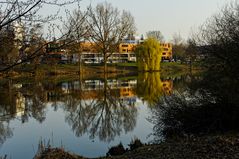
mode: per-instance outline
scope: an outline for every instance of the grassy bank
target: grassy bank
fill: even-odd
[[[128,151],[122,155],[118,156],[100,157],[102,159],[194,159],[198,158],[209,159],[214,158],[221,159],[228,158],[230,159],[239,158],[239,136],[235,135],[217,135],[219,136],[195,137],[190,137],[182,139],[175,139],[170,141],[165,141],[159,144],[145,145],[132,151]],[[47,159],[45,158],[61,159],[65,157],[72,159],[84,159],[84,157],[69,153],[61,149],[53,149],[49,148],[51,149],[46,149],[34,159]]]
[[[104,72],[104,66],[99,64],[93,65],[87,65],[81,66],[81,68],[76,64],[53,65],[43,65],[45,64],[35,66],[33,65],[26,64],[18,67],[5,73],[1,73],[0,76],[3,77],[17,77],[30,76],[41,77],[62,75],[71,75],[75,76],[80,74],[86,77],[95,76],[101,76]],[[171,77],[180,76],[186,73],[192,72],[196,72],[201,68],[199,67],[192,67],[192,71],[188,65],[178,63],[166,62],[165,63],[161,63],[161,76],[164,77]],[[114,74],[136,74],[138,73],[137,64],[135,63],[119,63],[117,64],[108,64],[107,71],[107,75]]]
[[[181,76],[187,74],[194,74],[200,72],[204,71],[203,70],[200,66],[196,65],[192,65],[191,69],[190,66],[186,64],[184,64],[173,62],[163,62],[165,63],[161,63],[161,76],[164,77],[176,77]]]

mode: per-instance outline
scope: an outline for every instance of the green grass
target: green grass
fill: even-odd
[[[36,71],[34,65],[25,65],[25,67],[20,67],[16,69],[16,71],[21,73],[28,72],[35,72],[36,77],[43,77],[47,75],[69,75],[69,74],[73,75],[78,74],[79,70],[79,66],[76,64],[64,64],[52,65],[42,64],[37,66],[37,70]],[[175,76],[187,73],[189,71],[189,67],[188,65],[174,62],[165,62],[161,63],[161,75],[164,76]],[[138,72],[137,67],[137,63],[115,63],[111,64],[107,64],[108,70],[112,70],[111,69],[120,71],[124,70],[125,71],[131,71],[132,73],[136,73]],[[103,65],[86,65],[82,66],[82,70],[84,73],[88,73],[103,70]],[[194,66],[192,67],[196,68],[198,67]]]
[[[115,64],[116,66],[125,67],[137,67],[137,63],[119,63]]]

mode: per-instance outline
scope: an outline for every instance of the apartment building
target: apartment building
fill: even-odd
[[[172,60],[172,44],[170,43],[161,43],[161,47],[163,48],[162,56],[162,60],[170,60],[168,61]]]
[[[122,43],[120,43],[118,47],[118,51],[113,53],[108,59],[108,62],[112,63],[123,62],[136,62],[136,55],[135,51],[136,47],[142,43],[143,43],[143,40],[132,38],[129,39],[124,39],[123,38]],[[87,42],[79,42],[78,52],[80,52],[80,55],[76,52],[72,57],[70,61],[74,63],[75,62],[79,61],[80,58],[82,62],[91,64],[92,63],[101,63],[103,60],[103,55],[99,53],[99,49],[98,51],[97,46],[95,43]],[[166,60],[171,61],[172,59],[172,44],[170,43],[162,43],[160,44],[163,50],[162,55],[162,61]],[[53,44],[57,44],[59,42],[54,42],[49,44],[49,50],[46,52],[50,52],[51,49],[55,50],[55,48]],[[58,52],[61,52],[65,54],[62,50]],[[77,57],[80,56],[81,58]]]
[[[133,53],[134,52],[137,45],[138,44],[132,43],[121,43],[119,46],[119,53]]]

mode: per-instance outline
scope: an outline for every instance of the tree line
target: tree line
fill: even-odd
[[[88,6],[85,12],[80,9],[80,0],[75,0],[63,1],[57,0],[53,2],[44,0],[26,1],[11,0],[13,1],[7,1],[1,2],[0,11],[0,48],[2,48],[0,52],[0,60],[3,66],[5,66],[1,71],[7,70],[19,64],[35,60],[41,56],[44,56],[44,49],[48,42],[54,40],[64,41],[63,45],[59,47],[67,48],[65,47],[71,48],[80,42],[87,41],[95,43],[99,52],[103,54],[105,68],[109,57],[117,48],[122,39],[128,34],[134,34],[136,29],[134,19],[130,12],[124,10],[120,11],[107,2],[99,3],[96,7]],[[44,17],[39,13],[44,6],[56,6],[61,9],[63,6],[75,4],[77,2],[78,6],[73,12],[66,10],[64,18],[57,13]],[[44,31],[46,26],[49,28],[47,34]],[[55,24],[56,20],[57,20],[59,24]],[[56,32],[58,32],[58,36],[56,36]]]
[[[171,96],[163,98],[163,100],[156,102],[155,107],[154,114],[151,120],[155,125],[154,129],[155,139],[157,142],[162,140],[162,135],[166,139],[178,137],[183,138],[186,136],[200,137],[205,136],[210,137],[215,135],[224,136],[233,132],[238,132],[238,126],[237,124],[239,119],[238,116],[239,109],[238,105],[239,99],[239,79],[238,69],[239,65],[238,61],[239,43],[239,6],[238,2],[234,1],[233,2],[226,4],[219,12],[208,19],[205,23],[201,25],[197,33],[196,32],[189,42],[192,44],[190,49],[197,51],[197,55],[203,56],[202,66],[206,68],[204,72],[200,74],[200,78],[194,78],[185,90],[178,92],[175,91]]]

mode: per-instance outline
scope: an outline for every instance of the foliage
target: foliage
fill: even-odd
[[[17,45],[15,45],[15,39],[14,30],[13,26],[9,25],[7,26],[6,26],[0,30],[0,63],[5,64],[11,63],[12,60],[13,62],[16,58],[16,53]]]
[[[111,147],[107,153],[107,156],[118,156],[124,154],[126,151],[124,147],[121,142],[116,146]]]
[[[141,139],[136,138],[132,140],[131,140],[130,144],[127,146],[129,146],[131,151],[132,151],[144,146],[144,144],[139,140]]]
[[[188,39],[187,43],[186,54],[188,59],[189,57],[190,61],[194,61],[196,59],[198,52],[197,45],[194,39]]]
[[[239,108],[237,104],[233,100],[229,100],[226,96],[221,94],[216,96],[211,94],[210,90],[197,90],[195,91],[186,91],[180,94],[176,92],[174,95],[164,98],[164,100],[158,101],[156,106],[154,107],[153,112],[154,115],[151,117],[151,121],[155,124],[154,128],[156,140],[160,140],[163,137],[169,138],[176,137],[182,137],[186,135],[190,136],[191,135],[199,136],[204,135],[219,133],[225,133],[229,132],[234,131],[238,132],[239,129],[237,124],[239,120],[238,116]]]
[[[19,51],[20,54],[22,59],[26,58],[27,57],[33,53],[34,51],[39,49],[39,50],[39,54],[42,55],[44,54],[44,50],[42,47],[40,50],[39,48],[44,45],[45,41],[43,37],[43,26],[39,23],[35,24],[33,24],[33,27],[29,29],[29,33],[25,33],[27,34],[22,38],[24,38],[23,41],[22,45]],[[40,56],[37,56],[37,57],[31,60],[31,62],[35,64],[39,64],[40,62]]]
[[[156,136],[156,140],[162,140],[162,137],[168,138],[175,137],[192,136],[190,135],[196,136],[226,133],[231,132],[238,132],[239,128],[237,124],[239,120],[238,115],[239,109],[238,105],[239,99],[239,84],[238,80],[228,77],[223,74],[209,72],[205,72],[199,76],[186,76],[185,80],[188,84],[188,87],[179,90],[180,92],[174,91],[173,95],[164,98],[156,102],[157,103],[153,108],[153,115],[150,120],[155,124],[154,131]],[[174,80],[174,87],[175,89],[177,84]]]
[[[157,40],[153,38],[148,38],[150,39],[145,40],[143,44],[139,45],[136,49],[136,53],[138,65],[138,69],[141,71],[156,71],[160,70],[160,65],[162,53],[162,48]]]
[[[64,34],[69,34],[69,32],[65,33],[61,32],[60,27],[54,22],[63,18],[59,15],[61,9],[63,6],[66,11],[66,6],[72,4],[78,4],[77,6],[79,7],[79,2],[82,0],[66,0],[68,1],[56,0],[52,1],[46,0],[34,0],[30,1],[20,0],[2,0],[0,3],[0,32],[5,32],[3,31],[11,25],[14,36],[14,40],[12,40],[13,35],[8,37],[12,37],[8,42],[4,41],[8,45],[3,45],[4,49],[8,48],[9,44],[13,44],[10,46],[15,46],[14,50],[10,48],[11,52],[7,51],[8,56],[7,59],[9,65],[3,65],[0,71],[3,72],[23,63],[30,62],[33,60],[34,63],[39,61],[39,57],[43,55],[43,50],[45,46],[45,42],[43,42],[42,33],[38,32],[44,27],[47,26],[49,31],[45,35],[46,40],[52,40],[53,36],[56,37],[55,33],[56,29],[65,35],[59,35],[59,37],[68,37]],[[55,6],[51,8],[57,9],[50,12],[52,13],[45,16],[40,13],[44,7]]]

